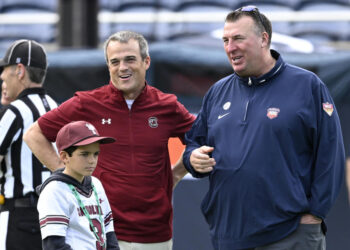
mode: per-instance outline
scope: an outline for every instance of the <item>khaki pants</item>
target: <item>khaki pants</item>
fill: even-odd
[[[326,241],[324,233],[322,231],[320,224],[299,224],[297,230],[285,238],[277,242],[267,245],[261,247],[246,249],[244,250],[326,250]]]
[[[170,240],[165,242],[151,243],[141,243],[129,242],[118,240],[120,250],[172,250],[172,244],[173,246],[172,239]]]

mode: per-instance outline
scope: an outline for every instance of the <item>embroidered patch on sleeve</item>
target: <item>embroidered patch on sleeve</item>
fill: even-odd
[[[323,103],[323,110],[330,116],[331,116],[334,110],[333,104],[331,104],[327,102],[325,103]]]

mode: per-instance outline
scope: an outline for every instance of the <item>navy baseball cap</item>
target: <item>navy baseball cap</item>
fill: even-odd
[[[4,58],[0,59],[0,70],[2,70],[4,66],[15,65],[20,63],[25,66],[29,66],[38,68],[46,70],[47,64],[46,53],[43,46],[35,41],[31,40],[16,40],[8,49],[5,54]]]
[[[111,143],[115,142],[115,139],[111,137],[101,137],[95,127],[91,123],[84,121],[75,121],[67,124],[60,129],[57,135],[56,140],[56,145],[59,152],[60,152],[67,148],[71,146],[82,146],[90,144],[96,142],[103,144]]]

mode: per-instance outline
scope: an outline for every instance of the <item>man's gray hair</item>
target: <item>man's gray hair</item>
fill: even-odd
[[[149,56],[148,45],[147,41],[144,37],[144,36],[138,33],[131,31],[120,31],[118,32],[113,34],[105,41],[104,46],[104,50],[105,58],[108,65],[107,49],[108,45],[109,45],[110,41],[117,41],[121,43],[126,43],[130,40],[133,39],[137,41],[139,45],[140,51],[140,53],[142,60]]]

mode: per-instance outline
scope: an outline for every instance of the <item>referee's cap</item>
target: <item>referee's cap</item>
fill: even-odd
[[[2,70],[4,66],[15,65],[20,63],[25,66],[29,66],[38,68],[46,70],[47,66],[46,52],[43,46],[37,42],[33,40],[27,40],[24,39],[20,40],[16,40],[7,50],[4,57],[0,61],[0,70]]]
[[[103,144],[111,143],[115,142],[115,139],[111,137],[104,137],[100,136],[98,132],[94,126],[90,123],[85,121],[74,121],[67,124],[60,129],[57,135],[56,140],[56,145],[59,152],[60,152],[67,148],[71,146],[82,146],[90,144],[96,142]]]

